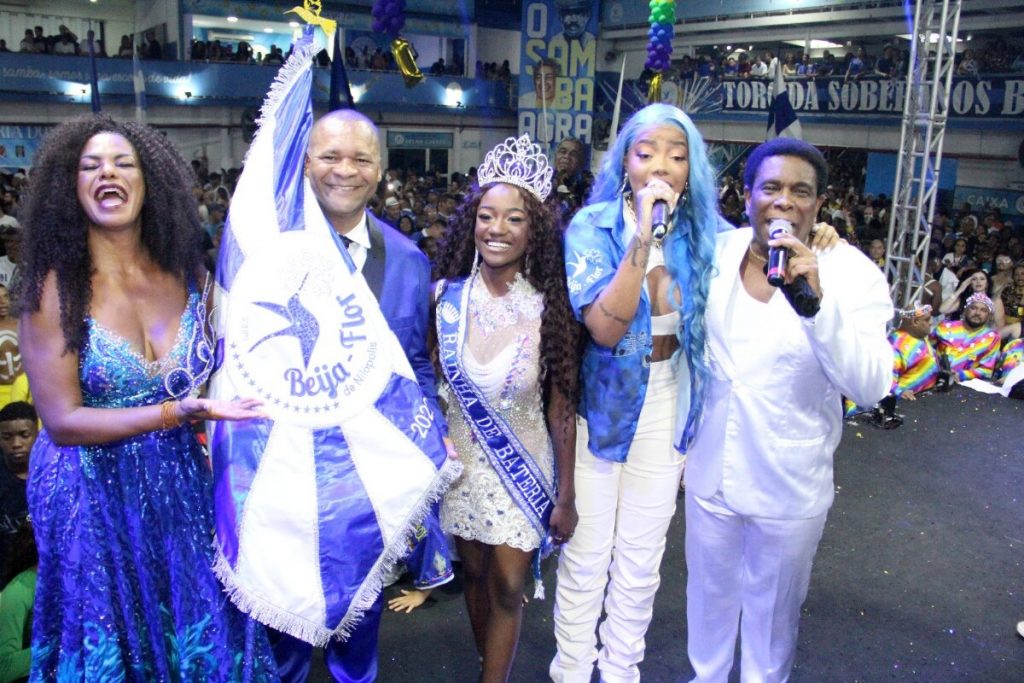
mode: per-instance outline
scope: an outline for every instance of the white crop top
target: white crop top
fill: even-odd
[[[651,316],[651,332],[652,336],[676,335],[680,319],[680,315],[677,310],[667,314],[656,316]]]

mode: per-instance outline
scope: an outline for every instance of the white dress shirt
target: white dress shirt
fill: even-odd
[[[371,246],[368,228],[368,221],[365,210],[359,223],[342,236],[351,242],[346,246],[355,266],[357,272],[361,272],[366,260]]]
[[[885,329],[894,312],[883,274],[870,260],[856,249],[842,243],[818,258],[822,295],[820,311],[812,319],[801,319],[779,291],[765,304],[748,295],[738,271],[753,232],[748,228],[719,233],[716,252],[716,274],[711,281],[706,313],[707,341],[711,378],[702,426],[689,453],[685,476],[688,491],[708,500],[718,493],[735,513],[781,519],[804,519],[826,512],[833,501],[833,455],[842,435],[841,393],[861,405],[872,405],[889,392],[893,359]]]

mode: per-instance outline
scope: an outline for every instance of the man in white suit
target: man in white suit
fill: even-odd
[[[741,634],[741,681],[786,681],[794,661],[801,604],[807,593],[813,560],[833,497],[833,455],[842,433],[841,394],[863,405],[872,405],[889,392],[893,354],[886,338],[886,323],[894,313],[883,274],[859,251],[843,243],[826,253],[818,253],[807,245],[827,188],[827,164],[817,148],[799,140],[781,137],[759,146],[748,159],[744,178],[746,207],[752,227],[719,233],[716,257],[717,272],[710,285],[706,319],[711,375],[702,425],[689,454],[685,472],[688,650],[697,683],[726,682],[733,664],[736,636]],[[782,270],[785,284],[777,288],[768,282],[767,267],[771,249],[785,251],[789,258]],[[769,229],[789,228],[771,238]]]

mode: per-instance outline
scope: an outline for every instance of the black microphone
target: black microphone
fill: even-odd
[[[788,250],[783,247],[770,247],[766,271],[768,283],[778,288],[784,284],[788,258]],[[793,228],[791,223],[783,219],[773,219],[768,226],[769,239],[776,239],[784,234],[792,234]]]
[[[654,201],[651,212],[652,222],[652,236],[655,241],[661,242],[667,234],[668,230],[667,220],[668,214],[668,206],[665,200],[658,199]]]

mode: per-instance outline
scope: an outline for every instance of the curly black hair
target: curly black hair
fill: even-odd
[[[155,129],[130,121],[118,121],[102,113],[74,118],[54,128],[46,137],[36,157],[20,216],[24,230],[20,290],[15,297],[20,306],[19,313],[39,311],[44,283],[50,271],[55,272],[60,303],[60,318],[68,352],[77,353],[84,342],[92,292],[93,263],[88,246],[88,219],[77,197],[77,177],[81,152],[88,141],[98,133],[118,133],[131,144],[138,156],[145,187],[141,216],[141,244],[158,268],[187,283],[199,273],[202,265],[202,229],[192,189],[195,179],[190,168],[168,139]]]
[[[557,388],[573,408],[578,403],[581,336],[580,326],[573,314],[569,300],[563,253],[562,229],[557,218],[558,213],[547,203],[540,202],[530,193],[517,187],[524,202],[530,227],[524,258],[523,275],[544,298],[540,335],[542,393],[546,415],[553,388]],[[495,184],[491,183],[481,187],[473,184],[468,195],[458,207],[439,243],[435,272],[437,277],[451,280],[467,276],[471,271],[476,250],[474,236],[477,212],[483,195]]]

